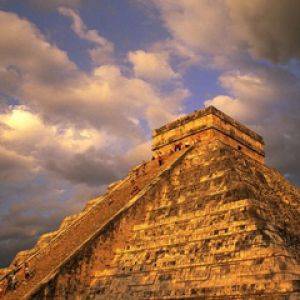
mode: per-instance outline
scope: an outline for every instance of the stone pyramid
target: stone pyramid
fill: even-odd
[[[67,218],[57,231],[43,236],[33,249],[19,253],[14,261],[19,282],[15,291],[8,291],[2,299],[107,299],[111,300],[164,299],[300,299],[300,190],[289,183],[280,173],[264,164],[264,143],[260,136],[213,107],[208,107],[163,126],[153,132],[153,150],[155,156],[159,151],[164,160],[163,166],[159,166],[156,160],[132,169],[124,179],[111,185],[103,196],[89,202],[85,209],[78,215]],[[23,279],[23,270],[25,260],[34,274],[28,281]],[[2,283],[12,270],[12,266],[2,272]],[[174,152],[175,144],[178,151]]]

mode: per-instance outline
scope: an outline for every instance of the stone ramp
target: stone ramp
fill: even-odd
[[[122,181],[117,184],[112,188],[99,200],[94,200],[80,216],[69,222],[67,226],[60,226],[64,228],[58,232],[52,234],[53,238],[48,241],[44,246],[28,257],[22,263],[18,265],[18,271],[17,276],[19,284],[16,291],[8,292],[2,299],[26,299],[30,298],[33,291],[38,290],[39,286],[53,276],[59,269],[69,259],[102,228],[103,228],[125,208],[134,199],[136,200],[155,179],[185,154],[189,149],[186,149],[167,158],[166,159],[163,166],[159,167],[157,161],[147,163],[144,174],[142,167],[133,171]],[[34,270],[34,276],[28,281],[23,280],[23,270],[25,261],[29,263],[31,269]]]

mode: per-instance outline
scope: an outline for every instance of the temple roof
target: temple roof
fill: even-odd
[[[224,121],[225,122],[230,124],[238,129],[242,132],[250,136],[261,143],[264,144],[264,142],[263,137],[258,134],[245,126],[231,117],[227,115],[213,106],[209,106],[205,108],[204,109],[195,111],[192,113],[184,116],[164,125],[157,129],[153,130],[152,135],[153,138],[170,130],[184,125],[190,122],[208,115],[212,114],[218,117]]]

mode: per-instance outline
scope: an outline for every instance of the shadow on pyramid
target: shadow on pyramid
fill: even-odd
[[[300,191],[283,178],[280,173],[264,164],[264,143],[262,137],[213,107],[208,107],[170,123],[154,131],[152,148],[155,159],[130,170],[127,177],[109,186],[105,194],[98,198],[91,200],[80,214],[66,218],[57,231],[42,236],[34,248],[19,253],[9,268],[2,271],[1,283],[6,283],[11,275],[15,271],[18,282],[15,290],[6,292],[2,299],[107,299],[112,300],[129,299],[300,299]],[[24,279],[24,265],[26,261],[32,273],[29,279]]]

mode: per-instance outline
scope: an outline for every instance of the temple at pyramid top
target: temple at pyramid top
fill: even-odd
[[[265,154],[264,151],[264,141],[262,137],[253,131],[212,106],[210,106],[204,109],[196,111],[188,115],[182,117],[157,129],[152,132],[152,151],[167,154],[174,150],[175,145],[181,144],[183,145],[191,145],[197,142],[206,141],[219,140],[239,150],[245,154],[258,161],[264,163]]]

